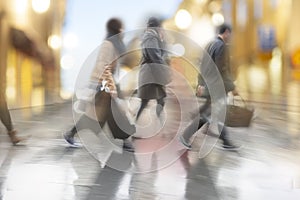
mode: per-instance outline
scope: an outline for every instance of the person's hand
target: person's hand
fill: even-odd
[[[234,96],[238,96],[239,94],[237,90],[235,89],[231,91],[232,95]]]
[[[199,97],[204,93],[205,88],[203,86],[199,85],[197,88],[196,92],[196,96]]]
[[[118,96],[118,94],[116,90],[113,90],[109,92],[112,98],[117,98]]]

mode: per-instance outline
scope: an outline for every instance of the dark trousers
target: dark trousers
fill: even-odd
[[[206,100],[206,101],[203,106],[201,106],[199,110],[199,114],[195,117],[194,118],[190,124],[184,130],[182,135],[185,140],[188,141],[189,141],[192,136],[201,128],[204,124],[209,122],[209,117],[211,114],[211,101],[208,97]],[[223,126],[223,128],[219,137],[223,142],[224,144],[228,143],[228,136],[227,131],[225,126]],[[222,127],[222,126],[220,123],[218,126],[219,131]]]
[[[162,111],[165,104],[164,99],[165,98],[161,98],[156,100],[157,101],[156,112],[157,116],[159,117]],[[136,120],[138,119],[140,115],[147,105],[150,99],[142,99],[142,101],[139,109],[136,116]]]
[[[105,113],[105,116],[102,116],[100,121],[95,120],[90,118],[84,114],[82,115],[76,123],[76,125],[72,128],[70,132],[70,136],[74,136],[77,132],[84,129],[88,129],[94,132],[95,133],[99,133],[105,124],[106,123],[108,124],[109,128],[112,133],[114,138],[119,139],[126,139],[132,135],[136,131],[135,126],[131,124],[125,114],[120,109],[117,104],[114,100],[110,98],[109,104],[103,113]],[[96,98],[98,98],[97,96],[96,94]],[[101,97],[100,95],[99,98]]]
[[[1,91],[0,98],[0,117],[1,121],[5,127],[6,127],[7,131],[12,131],[13,129],[12,121],[11,118],[8,108],[6,100],[4,94],[3,95]]]

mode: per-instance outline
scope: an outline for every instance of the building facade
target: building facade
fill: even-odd
[[[65,1],[55,0],[14,0],[10,1],[0,1],[0,41],[1,45],[0,56],[0,65],[1,69],[0,78],[1,90],[5,91],[7,97],[7,101],[10,108],[28,107],[42,105],[55,102],[59,98],[60,76],[60,67],[59,63],[60,53],[59,46],[62,26],[64,21]]]

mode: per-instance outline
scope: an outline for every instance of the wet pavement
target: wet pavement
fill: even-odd
[[[230,137],[237,144],[242,146],[241,150],[232,152],[220,149],[218,141],[208,139],[212,137],[197,134],[192,144],[192,149],[188,152],[179,144],[177,137],[181,129],[187,125],[192,117],[193,108],[187,105],[184,113],[180,111],[177,95],[182,96],[186,91],[176,87],[181,93],[168,97],[162,122],[155,120],[149,126],[147,117],[151,116],[151,104],[148,111],[150,115],[145,115],[137,125],[137,138],[133,140],[137,151],[133,154],[122,151],[118,151],[98,144],[95,138],[87,131],[78,134],[84,146],[80,148],[73,148],[67,145],[62,137],[62,133],[73,125],[73,119],[70,102],[61,103],[45,106],[11,110],[12,117],[15,125],[21,135],[31,135],[29,139],[21,145],[12,146],[3,126],[0,127],[0,200],[11,200],[27,199],[58,200],[109,200],[216,200],[253,200],[272,199],[279,200],[283,199],[296,200],[300,199],[300,123],[299,82],[289,82],[291,95],[254,93],[246,92],[243,87],[241,93],[249,103],[255,107],[255,118],[249,128],[229,128]],[[214,147],[203,157],[200,149],[203,145]],[[155,129],[159,124],[164,126],[160,129]],[[216,142],[211,146],[209,142]]]

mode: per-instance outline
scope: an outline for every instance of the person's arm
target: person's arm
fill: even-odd
[[[112,94],[116,93],[116,87],[112,74],[113,69],[112,68],[113,62],[115,58],[114,53],[114,47],[112,43],[108,41],[104,41],[101,45],[99,49],[96,61],[95,66],[92,72],[91,80],[103,85],[105,82],[105,86],[110,89],[109,90],[108,92]]]
[[[108,41],[104,41],[100,46],[98,52],[95,64],[91,75],[91,79],[94,81],[100,82],[101,75],[103,74],[105,67],[109,65],[113,62],[114,58],[114,52],[113,54],[114,48],[112,43]]]
[[[226,92],[234,91],[235,89],[235,85],[233,81],[232,77],[230,73],[230,67],[227,49],[226,50],[225,44],[221,46],[220,47],[216,53],[215,62],[221,75],[222,76]]]

